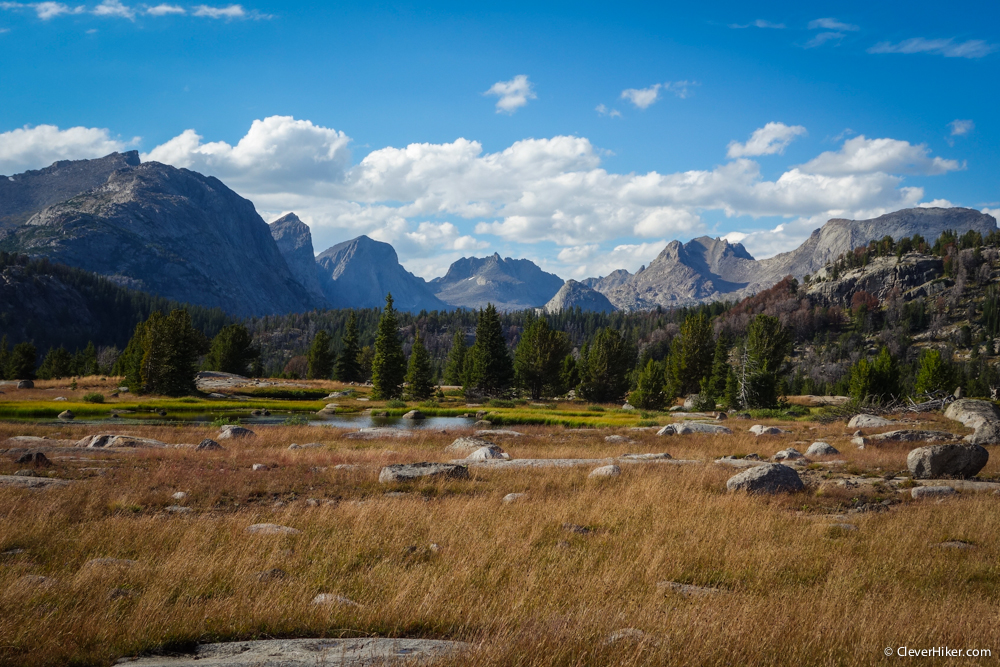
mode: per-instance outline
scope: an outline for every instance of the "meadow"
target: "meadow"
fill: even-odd
[[[371,636],[452,639],[470,642],[475,648],[436,665],[882,665],[903,659],[883,654],[885,647],[1000,649],[996,607],[1000,597],[998,496],[969,490],[941,501],[910,499],[905,443],[858,450],[844,421],[820,422],[808,417],[727,421],[733,435],[655,436],[655,430],[630,430],[638,421],[670,422],[669,414],[641,415],[578,404],[484,408],[459,405],[457,398],[439,409],[490,412],[494,419],[565,418],[566,424],[520,424],[521,436],[495,440],[514,458],[613,458],[629,453],[666,452],[691,464],[624,464],[618,478],[588,479],[591,467],[490,470],[473,467],[469,479],[379,484],[379,471],[385,464],[458,458],[444,447],[473,428],[416,431],[412,438],[348,440],[346,430],[300,425],[252,425],[256,438],[220,441],[225,450],[166,449],[86,450],[66,446],[88,434],[121,432],[173,443],[197,443],[220,432],[208,423],[102,425],[0,421],[0,448],[24,447],[6,439],[29,434],[52,439],[43,449],[54,465],[37,473],[70,481],[66,486],[38,489],[0,486],[0,665],[110,665],[123,656],[189,649],[194,643],[254,638]],[[807,491],[763,497],[726,492],[726,480],[740,470],[712,462],[720,456],[759,454],[763,459],[793,444],[801,450],[820,439],[842,451],[836,461],[818,460],[799,467]],[[34,409],[59,393],[74,410],[84,393],[111,386],[95,377],[73,389],[55,382],[16,392],[5,386],[3,410]],[[321,408],[326,402],[252,401],[219,410]],[[192,405],[174,399],[118,397],[98,407]],[[248,534],[248,525],[272,522],[301,532],[281,535]],[[920,658],[921,664],[987,664],[996,658]],[[925,414],[923,426],[965,434],[960,424]],[[776,424],[789,432],[757,438],[746,431],[754,423]],[[20,470],[11,450],[0,454],[0,476]],[[321,592],[342,596],[357,604],[311,605]],[[347,410],[382,409],[383,404],[337,399]],[[1000,460],[993,459],[978,478],[1000,480]],[[322,447],[290,450],[288,445],[314,442]],[[511,503],[502,501],[510,492],[527,494]],[[608,435],[626,436],[630,442],[608,442]]]

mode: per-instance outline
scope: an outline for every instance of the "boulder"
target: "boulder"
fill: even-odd
[[[974,433],[967,436],[963,439],[966,443],[980,445],[993,445],[1000,444],[1000,422],[988,422],[982,424],[976,428]]]
[[[828,456],[838,455],[840,453],[836,448],[825,442],[815,442],[810,445],[805,454],[807,457]]]
[[[29,464],[35,467],[50,467],[52,464],[43,452],[28,452],[21,455],[15,462],[18,464]]]
[[[408,412],[402,416],[403,419],[414,420],[421,420],[425,419],[425,415],[420,411],[415,409]]]
[[[635,442],[630,438],[623,435],[609,435],[604,438],[606,443],[613,444],[629,444]]]
[[[472,452],[485,447],[495,446],[495,444],[485,439],[473,437],[459,437],[444,449],[447,452],[452,452],[465,453]]]
[[[144,438],[128,435],[104,434],[99,434],[85,437],[75,444],[76,447],[89,448],[164,448],[168,446],[161,441],[149,438]]]
[[[246,532],[253,534],[268,535],[291,535],[300,534],[301,531],[290,527],[269,523],[252,524],[246,528]]]
[[[621,467],[612,464],[596,468],[588,474],[588,478],[605,478],[616,477],[621,474]]]
[[[222,450],[224,449],[219,443],[214,440],[210,439],[204,439],[196,446],[196,450]]]
[[[437,478],[468,479],[469,475],[468,468],[463,465],[425,462],[390,465],[382,468],[379,477],[379,483],[404,482],[426,477]]]
[[[690,411],[695,410],[698,405],[702,399],[700,394],[689,394],[685,399],[682,406],[684,410]]]
[[[238,425],[229,425],[221,427],[222,429],[217,437],[218,440],[229,439],[238,439],[254,437],[256,435],[253,431]]]
[[[964,445],[949,444],[945,445],[931,445],[914,449],[907,455],[907,467],[915,479],[930,479],[946,477],[967,478],[975,476],[988,462],[989,452],[979,445]]]
[[[58,418],[62,420],[72,420],[76,417],[70,410],[66,410],[58,414]]]
[[[257,471],[265,471],[269,469],[269,466],[266,464],[256,463],[251,466],[251,470],[256,472]]]
[[[300,444],[293,443],[289,446],[288,450],[309,449],[320,449],[326,446],[322,443],[318,443],[315,442],[311,443]]]
[[[859,414],[852,417],[848,423],[848,427],[856,429],[865,428],[879,428],[892,425],[895,422],[876,415],[864,414]]]
[[[961,422],[965,427],[976,429],[987,423],[1000,423],[1000,410],[991,402],[983,400],[967,399],[961,399],[953,402],[948,405],[944,413],[946,418]]]
[[[483,419],[479,419],[473,424],[473,428],[480,429],[488,429],[494,425],[491,421]]]
[[[523,498],[527,497],[528,493],[510,493],[505,495],[501,502],[508,504],[515,502]]]
[[[911,496],[914,500],[925,499],[940,498],[957,494],[955,489],[949,486],[922,486],[911,489]]]
[[[785,432],[780,428],[772,426],[758,425],[750,426],[749,432],[756,436],[767,435],[778,435]]]
[[[633,411],[637,409],[632,405],[627,402],[623,404],[621,409],[627,411]]]
[[[466,457],[470,461],[482,461],[499,459],[502,460],[509,460],[510,456],[504,452],[498,445],[488,445],[480,448],[474,451]]]
[[[172,494],[171,498],[178,501],[182,501],[188,498],[187,492],[179,491]]]
[[[66,398],[61,396],[53,399],[51,400],[58,402],[65,401],[69,400]]]
[[[34,385],[33,381],[29,380],[19,380],[16,387],[18,389],[33,389]]]
[[[793,446],[778,452],[772,456],[772,461],[795,460],[804,458],[802,453],[798,452]]]
[[[681,422],[679,423],[671,424],[664,427],[657,432],[657,435],[674,435],[697,434],[732,434],[731,430],[724,426],[699,422]]]
[[[790,467],[777,463],[755,466],[747,469],[730,478],[727,482],[727,488],[731,491],[745,491],[752,494],[772,494],[782,492],[794,492],[803,490],[804,486],[798,474]]]
[[[728,419],[728,415],[724,412],[720,412],[716,415],[715,419],[718,421],[722,421]]]

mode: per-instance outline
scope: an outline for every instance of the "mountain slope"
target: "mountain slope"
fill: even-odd
[[[119,283],[182,302],[221,308],[234,315],[258,315],[309,310],[316,304],[292,276],[265,223],[256,212],[252,203],[233,192],[217,179],[152,161],[132,168],[113,172],[105,184],[39,212],[0,242],[1,250],[19,252],[114,277]]]
[[[705,237],[696,238],[685,244],[673,240],[646,268],[627,278],[616,272],[604,279],[585,281],[607,296],[617,308],[635,310],[674,306],[721,300],[738,300],[772,286],[789,274],[798,279],[815,272],[842,254],[888,235],[896,240],[919,234],[932,243],[946,229],[960,233],[974,229],[984,235],[996,230],[996,219],[975,210],[960,208],[918,208],[899,211],[868,220],[833,219],[817,230],[798,249],[763,260],[755,260],[741,244]]]
[[[318,268],[312,242],[310,228],[293,213],[289,213],[269,224],[270,232],[296,281],[309,293],[316,303],[323,303],[327,301],[320,284]]]
[[[530,260],[503,258],[496,254],[483,258],[462,258],[451,265],[445,276],[432,280],[430,284],[439,298],[450,305],[475,309],[484,308],[489,302],[504,312],[544,306],[558,291],[564,282],[558,276],[543,271]]]
[[[577,281],[571,279],[566,281],[556,294],[544,307],[546,313],[552,314],[567,310],[571,310],[578,307],[585,312],[597,312],[608,313],[617,310],[611,302],[601,293]]]
[[[59,161],[44,169],[27,171],[13,176],[0,176],[0,230],[11,229],[25,223],[30,216],[46,207],[63,201],[105,183],[110,175],[117,170],[138,166],[140,162],[137,150],[124,153],[113,153],[105,157],[91,160]]]
[[[327,300],[336,308],[381,308],[384,304],[386,293],[392,293],[396,310],[416,312],[423,310],[449,310],[449,306],[437,298],[424,280],[407,271],[399,264],[397,254],[391,245],[373,240],[366,236],[360,237],[332,246],[316,258],[320,274],[320,283]]]

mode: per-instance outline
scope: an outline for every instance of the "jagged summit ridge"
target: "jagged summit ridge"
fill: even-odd
[[[522,259],[503,258],[497,253],[484,258],[464,257],[451,264],[445,276],[432,280],[430,284],[440,299],[453,306],[473,308],[483,308],[490,302],[500,310],[512,311],[543,306],[557,293],[564,281],[556,275],[543,271],[530,260]]]
[[[292,274],[299,283],[314,299],[317,303],[326,304],[328,301],[322,290],[319,277],[319,268],[317,264],[313,246],[310,228],[293,213],[289,213],[269,224],[270,233],[274,239]]]

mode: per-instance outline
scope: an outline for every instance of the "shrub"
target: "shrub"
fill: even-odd
[[[385,407],[390,408],[404,408],[408,406],[405,401],[397,399],[392,399],[386,403]]]
[[[605,412],[606,408],[602,406],[598,405],[589,405],[585,410],[592,412]]]
[[[241,420],[236,417],[218,417],[209,424],[214,427],[220,427],[228,425],[241,425]]]
[[[499,399],[493,398],[495,399],[490,399],[487,403],[487,407],[500,408],[514,408],[517,404],[512,400],[507,400]]]
[[[305,416],[299,415],[292,415],[283,420],[283,425],[288,426],[298,426],[307,425],[309,420]]]
[[[100,393],[92,392],[84,395],[82,401],[90,403],[103,403],[106,397]]]

